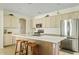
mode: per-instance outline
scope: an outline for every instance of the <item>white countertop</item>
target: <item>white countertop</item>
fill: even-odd
[[[28,39],[36,40],[45,41],[53,43],[57,43],[65,39],[66,37],[54,36],[42,35],[44,36],[35,36],[23,34],[18,34],[20,35],[17,34],[13,34],[15,35],[11,35],[15,37],[20,37]]]

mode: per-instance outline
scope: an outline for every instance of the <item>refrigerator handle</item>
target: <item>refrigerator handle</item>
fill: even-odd
[[[70,22],[68,20],[67,27],[68,27],[67,30],[67,35],[69,38],[70,34]]]

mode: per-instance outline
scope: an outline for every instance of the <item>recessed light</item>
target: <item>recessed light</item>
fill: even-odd
[[[44,17],[49,17],[51,15],[47,15]]]
[[[15,16],[13,14],[9,14],[11,16]]]

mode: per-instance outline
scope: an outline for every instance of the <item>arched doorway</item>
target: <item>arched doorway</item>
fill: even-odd
[[[19,19],[20,25],[20,34],[26,34],[26,19],[22,18]]]

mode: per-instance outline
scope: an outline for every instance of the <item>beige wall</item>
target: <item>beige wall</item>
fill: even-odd
[[[0,48],[3,48],[3,32],[4,34],[3,29],[4,29],[3,24],[3,10],[0,10]]]

